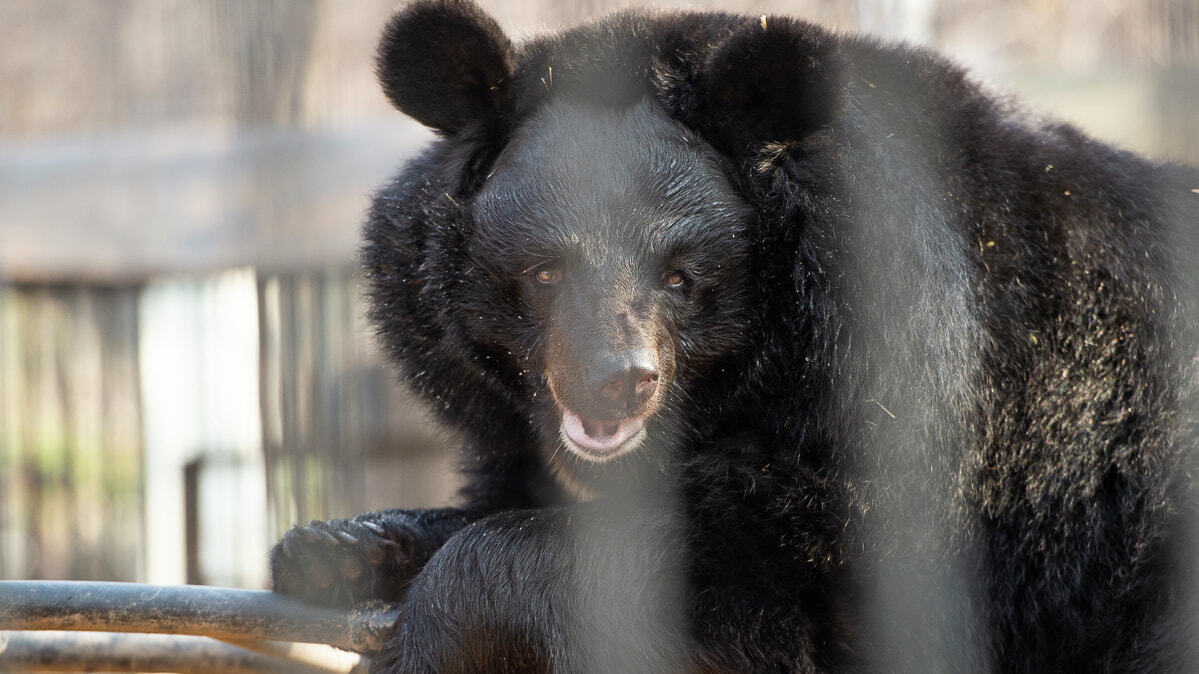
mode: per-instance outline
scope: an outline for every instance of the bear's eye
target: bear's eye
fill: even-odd
[[[685,285],[687,278],[685,274],[680,270],[675,270],[664,275],[664,281],[667,286],[671,288],[681,288]]]
[[[535,276],[536,280],[541,284],[550,285],[556,284],[562,280],[563,274],[561,268],[548,266],[537,270]]]

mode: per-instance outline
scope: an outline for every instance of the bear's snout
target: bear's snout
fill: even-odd
[[[660,389],[659,359],[657,351],[646,348],[630,350],[603,350],[561,355],[558,359],[552,357],[547,365],[547,373],[554,396],[562,408],[572,410],[588,419],[613,421],[651,415],[656,407],[655,401]]]
[[[648,402],[655,392],[657,387],[658,376],[656,355],[648,350],[641,350],[630,353],[617,354],[605,359],[592,368],[593,376],[589,377],[588,388],[609,404],[632,414]]]

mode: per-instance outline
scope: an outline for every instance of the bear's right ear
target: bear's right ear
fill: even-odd
[[[508,79],[513,69],[514,57],[511,43],[495,21],[469,0],[418,0],[396,14],[385,28],[377,53],[377,73],[385,93],[397,108],[422,123],[446,134],[454,134],[474,121],[493,117],[504,103]]]

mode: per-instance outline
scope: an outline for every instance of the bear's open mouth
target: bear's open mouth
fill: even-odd
[[[645,435],[645,417],[634,417],[617,420],[599,420],[585,419],[564,408],[561,429],[561,434],[567,447],[584,458],[594,461],[605,461],[631,450],[640,444]]]

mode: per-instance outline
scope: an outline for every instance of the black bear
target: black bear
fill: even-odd
[[[833,33],[788,17],[630,11],[514,46],[493,20],[467,0],[420,0],[398,12],[385,30],[377,58],[382,88],[399,109],[439,132],[440,138],[375,195],[362,252],[378,335],[410,387],[465,439],[461,508],[382,512],[295,528],[271,554],[275,590],[327,605],[381,599],[401,603],[402,616],[375,667],[387,672],[1195,671],[1195,452],[1197,437],[1196,261],[1199,254],[1199,173],[1113,149],[988,94],[951,63],[924,50]]]

